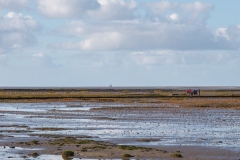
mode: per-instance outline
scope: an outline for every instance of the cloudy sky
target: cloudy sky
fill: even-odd
[[[146,0],[0,0],[0,86],[107,86],[111,85],[116,86],[231,86],[238,86],[240,82],[240,17],[240,0],[232,0],[228,2],[221,0]]]

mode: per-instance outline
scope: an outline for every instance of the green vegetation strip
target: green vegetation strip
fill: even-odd
[[[121,145],[117,147],[120,149],[125,150],[149,150],[147,151],[152,150],[151,148],[139,147],[133,146]]]
[[[53,91],[47,90],[43,91],[35,90],[28,89],[30,90],[11,90],[3,91],[5,90],[0,90],[0,99],[34,99],[52,99],[73,98],[81,99],[86,98],[117,98],[115,99],[124,98],[169,98],[173,97],[178,98],[186,98],[184,97],[193,98],[197,98],[218,97],[240,97],[240,92],[239,90],[233,91],[234,90],[220,91],[201,91],[201,96],[192,96],[187,94],[185,90],[95,90],[89,90],[85,91],[79,90],[80,91],[68,90],[69,91],[63,90],[57,90]],[[70,106],[73,107],[82,107],[80,106]]]
[[[66,128],[35,128],[33,129],[44,131],[53,131],[66,130]]]
[[[62,138],[51,141],[49,141],[49,144],[52,145],[57,145],[61,146],[65,144],[85,144],[94,143],[98,143],[98,142],[91,140],[77,140],[76,138],[72,137],[65,137],[67,138]]]

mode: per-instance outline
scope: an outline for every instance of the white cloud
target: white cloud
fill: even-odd
[[[52,18],[64,18],[77,17],[81,17],[91,10],[96,9],[99,7],[99,3],[95,0],[70,0],[72,1],[66,0],[38,0],[38,7],[37,7],[40,12],[47,17]]]
[[[175,6],[179,5],[176,3],[172,3],[168,1],[159,1],[161,2],[147,3],[146,5],[150,10],[152,12],[156,14],[162,14],[169,10],[171,10],[175,8]]]
[[[97,10],[93,10],[88,14],[91,19],[100,20],[119,20],[134,19],[134,11],[137,7],[137,3],[135,1],[131,0],[128,2],[127,2],[123,0],[97,0],[100,5],[100,8]]]
[[[35,20],[30,16],[23,16],[23,15],[19,13],[9,12],[8,14],[4,16],[4,17],[0,22],[0,30],[1,32],[18,31],[27,31],[32,30],[30,31],[35,31],[39,29],[39,25],[37,21]]]
[[[25,68],[29,69],[38,68],[46,68],[53,67],[57,66],[53,61],[52,57],[49,56],[45,54],[40,52],[41,53],[29,54],[19,54],[12,56],[13,55],[8,55],[7,58],[7,65],[4,66],[6,66],[14,68]],[[1,61],[1,55],[0,57],[0,63]]]
[[[182,57],[184,52],[179,52],[167,50],[160,50],[158,51],[151,51],[141,52],[140,54],[135,52],[131,53],[130,58],[131,56],[131,59],[135,64],[145,66],[159,65],[170,64],[181,64],[185,63]]]
[[[51,43],[47,46],[50,48],[55,49],[68,50],[81,49],[81,47],[79,43],[65,42],[61,42],[63,43]]]
[[[29,2],[29,0],[0,0],[0,11],[6,9],[8,9],[16,11],[20,10],[24,8],[28,8]]]
[[[29,61],[24,63],[28,63],[29,66],[36,67],[53,67],[57,66],[53,63],[52,58],[42,53],[35,53],[37,54],[33,54],[31,58],[30,56],[29,59],[27,57],[26,61]]]
[[[216,38],[225,38],[226,40],[230,40],[230,37],[227,32],[227,28],[218,28],[215,33]]]
[[[44,56],[44,54],[42,53],[39,53],[31,55],[34,57],[41,58],[45,57]]]
[[[63,34],[68,35],[76,36],[80,37],[84,36],[85,33],[89,31],[87,30],[90,30],[88,25],[87,27],[87,24],[82,21],[78,20],[80,21],[75,21],[77,20],[69,22],[62,28],[58,29],[58,32]]]
[[[178,21],[179,19],[179,15],[175,13],[174,13],[170,15],[169,14],[169,18],[173,21]]]
[[[78,39],[78,42],[71,42],[71,41],[49,44],[49,47],[53,49],[72,49],[92,51],[135,50],[157,50],[161,49],[166,50],[198,50],[221,49],[238,49],[239,46],[236,41],[239,36],[237,27],[228,28],[227,30],[220,29],[216,31],[211,31],[206,25],[207,19],[214,6],[210,4],[197,1],[190,3],[174,3],[167,1],[153,2],[138,4],[134,1],[114,0],[98,0],[100,7],[97,9],[89,11],[88,14],[90,22],[85,19],[68,22],[64,27],[58,29],[57,33],[61,33],[63,35],[72,36]],[[143,9],[147,13],[137,17],[134,13],[139,9]]]
[[[62,34],[74,36],[79,38],[79,42],[54,43],[54,44],[49,45],[53,48],[66,49],[79,49],[92,51],[95,50],[103,51],[118,50],[156,50],[160,49],[169,50],[198,50],[221,49],[238,49],[239,45],[237,44],[236,37],[240,37],[232,33],[237,33],[237,27],[230,30],[232,31],[231,35],[235,35],[234,40],[228,42],[227,38],[221,38],[220,34],[225,36],[230,33],[223,34],[219,29],[217,32],[213,32],[203,25],[189,24],[183,24],[167,22],[165,23],[157,23],[146,21],[132,21],[116,21],[106,22],[90,23],[86,23],[82,21],[73,21],[67,24],[66,26],[59,30]]]
[[[211,4],[197,1],[190,3],[180,3],[165,1],[161,1],[159,2],[153,2],[155,3],[150,2],[146,4],[147,10],[147,18],[151,19],[152,20],[160,22],[169,20],[168,19],[168,17],[170,17],[171,20],[181,17],[181,23],[205,23],[208,18],[210,13],[213,9],[214,8]],[[170,11],[170,16],[167,16],[169,13]]]
[[[211,11],[213,10],[213,6],[211,4],[198,1],[194,1],[196,2],[181,4],[180,6],[182,10],[188,13],[189,13],[192,18],[196,18],[200,16],[202,15],[200,14],[207,14]]]
[[[123,38],[121,34],[117,32],[109,32],[107,33],[100,33],[92,35],[91,37],[85,40],[80,42],[80,45],[83,50],[116,50],[121,49],[120,46],[123,41]]]
[[[156,51],[136,52],[132,52],[130,56],[129,55],[130,58],[135,64],[143,66],[162,65],[167,65],[165,64],[172,65],[186,65],[184,64],[191,65],[196,65],[203,64],[207,65],[216,64],[221,64],[232,63],[234,59],[234,54],[220,51],[205,51],[208,53],[203,53],[200,51],[182,51],[162,50],[158,50],[160,51]],[[236,58],[239,59],[239,57]]]
[[[230,40],[234,41],[235,40],[239,40],[240,32],[240,27],[238,26],[232,26],[228,27],[226,31],[228,36],[229,36]]]
[[[98,33],[94,34],[88,38],[84,40],[77,43],[68,42],[58,43],[52,43],[48,45],[49,48],[56,49],[72,50],[75,49],[82,50],[101,51],[112,50],[116,50],[121,49],[120,46],[123,40],[121,39],[123,38],[121,34],[117,32],[106,32],[104,33]]]
[[[170,16],[170,19],[176,21],[181,17],[181,22],[184,23],[188,22],[189,23],[198,22],[205,23],[210,13],[213,9],[213,6],[211,4],[197,1],[190,3],[177,3],[166,1],[155,2],[141,3],[134,0],[124,1],[126,0],[70,0],[72,1],[64,0],[37,0],[38,5],[37,7],[40,12],[47,17],[54,18],[82,18],[99,21],[126,20],[140,19],[149,20],[157,22],[168,21]]]
[[[79,18],[86,17],[87,19],[98,20],[111,20],[128,19],[132,19],[134,16],[134,10],[135,10],[137,6],[136,2],[132,0],[128,2],[127,2],[123,0],[70,0],[72,1],[66,0],[38,0],[38,5],[37,7],[40,12],[47,17],[52,18]]]
[[[18,49],[23,49],[24,47],[33,45],[33,44],[37,42],[33,34],[34,31],[38,31],[40,28],[38,22],[31,17],[29,16],[24,16],[21,14],[16,13],[12,12],[7,13],[4,17],[0,19],[0,49],[4,51],[2,52],[5,53],[20,50]]]
[[[229,47],[233,49],[239,49],[240,47],[239,43],[240,33],[240,28],[237,26],[231,26],[227,28],[219,28],[213,33],[215,36],[215,42],[219,44],[218,46],[222,48],[222,49],[226,49],[226,47]]]

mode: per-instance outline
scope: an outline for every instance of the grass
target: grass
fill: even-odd
[[[44,131],[52,131],[65,130],[67,128],[54,128],[48,127],[50,128],[46,127],[42,127],[44,128],[35,128],[33,129]]]
[[[126,158],[135,157],[129,154],[123,154],[122,157]]]
[[[63,146],[64,144],[65,143],[61,143],[57,146]]]
[[[94,145],[94,146],[81,148],[86,151],[87,150],[101,150],[106,149],[106,146],[98,145]]]
[[[74,152],[69,150],[65,151],[63,151],[62,156],[64,158],[70,157],[74,156]]]
[[[36,140],[32,140],[34,141],[30,141],[30,144],[32,144],[36,145],[40,142]]]
[[[81,140],[74,138],[76,137],[64,137],[66,138],[61,138],[53,140],[48,142],[50,145],[56,145],[61,146],[65,144],[74,144],[76,145],[83,144],[98,143],[98,142],[91,140],[83,140],[79,139]]]
[[[180,100],[175,103],[178,103],[181,107],[192,108],[220,108],[229,109],[231,108],[240,109],[240,99],[232,98],[234,99],[210,99],[194,100]]]
[[[87,144],[95,142],[96,141],[90,140],[77,140],[76,143],[79,144]]]
[[[152,150],[149,148],[141,147],[131,146],[123,145],[118,146],[119,149],[126,150]]]
[[[39,154],[35,152],[28,155],[31,156],[35,158],[39,156]]]
[[[137,141],[142,142],[152,142],[159,141],[159,139],[148,139],[142,138],[144,139],[140,139]]]
[[[17,89],[7,90],[2,89],[0,92],[0,99],[4,100],[7,99],[11,101],[11,99],[14,100],[24,99],[30,101],[35,101],[43,99],[45,100],[52,99],[68,99],[66,98],[75,99],[90,100],[92,99],[102,101],[118,101],[127,98],[131,98],[129,99],[136,98],[175,98],[180,99],[185,97],[189,98],[193,97],[188,95],[187,95],[185,90],[160,90],[162,89],[157,90],[147,89],[143,90],[133,89],[124,89],[126,90],[118,89],[108,89],[104,90],[98,89],[72,89],[68,90],[64,89],[52,89],[40,90],[36,89],[18,90]],[[204,97],[240,97],[240,91],[238,90],[235,91],[231,90],[201,90],[201,96]],[[178,96],[171,96],[175,94]],[[197,98],[199,96],[192,96]]]
[[[174,153],[170,155],[173,157],[180,158],[182,158],[182,155],[179,153]]]

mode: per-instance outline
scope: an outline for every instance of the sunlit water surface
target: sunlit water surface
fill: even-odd
[[[171,106],[168,104],[141,104],[99,103],[81,103],[77,102],[75,103],[0,103],[0,115],[1,135],[4,137],[10,136],[17,137],[29,137],[29,134],[52,134],[75,135],[84,135],[96,137],[92,139],[112,141],[116,139],[132,139],[127,142],[123,141],[126,144],[138,145],[161,146],[166,145],[197,146],[216,147],[234,150],[240,150],[240,110],[232,110],[210,109],[206,110],[190,109],[182,109],[175,105]],[[137,107],[145,107],[151,106],[156,108],[146,109],[111,109],[111,107]],[[0,149],[0,156],[6,156],[13,155],[14,150],[4,149]],[[63,130],[55,131],[41,131],[33,128],[40,128],[43,127],[63,128]],[[143,139],[154,139],[154,142],[140,142],[136,140]],[[51,155],[42,155],[36,158],[42,160]],[[8,133],[12,130],[23,130],[24,132],[14,133]],[[101,110],[90,110],[93,108],[103,108],[109,107],[109,109]],[[1,138],[0,141],[4,141],[8,138]],[[16,127],[13,125],[23,126],[25,127]],[[29,129],[34,132],[28,132]],[[57,155],[55,159],[59,158]]]

